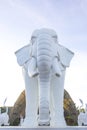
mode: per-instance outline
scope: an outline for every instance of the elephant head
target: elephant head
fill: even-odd
[[[73,53],[71,51],[64,47],[59,44],[58,43],[57,39],[57,35],[55,31],[50,29],[42,29],[38,30],[35,30],[31,38],[31,43],[28,45],[19,50],[15,53],[17,57],[17,60],[19,65],[24,67],[28,75],[28,78],[34,79],[32,78],[37,78],[38,84],[38,101],[39,111],[38,124],[41,125],[49,125],[50,123],[50,115],[51,111],[50,104],[50,98],[51,92],[50,94],[51,88],[51,82],[52,82],[53,86],[57,86],[55,85],[56,83],[58,85],[59,89],[60,87],[63,89],[64,75],[64,73],[67,66],[68,68],[71,58],[73,57]],[[63,90],[62,91],[61,89],[62,97],[61,102],[64,102],[62,101],[63,97]],[[58,89],[55,87],[52,89],[55,91]],[[54,84],[53,83],[55,81],[52,81],[55,78],[56,79]],[[54,92],[56,94],[53,96],[57,96],[56,93],[57,92]],[[57,83],[57,79],[58,80],[58,84]],[[58,101],[60,99],[59,97]],[[63,107],[62,104],[61,107]],[[56,112],[56,109],[55,110]],[[55,90],[54,89],[55,88]]]

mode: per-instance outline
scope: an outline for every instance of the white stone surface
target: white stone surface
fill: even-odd
[[[41,29],[39,30],[35,30],[33,34],[32,35],[30,44],[22,48],[15,53],[17,57],[17,61],[20,66],[23,66],[23,74],[25,83],[26,99],[26,117],[24,122],[23,125],[31,127],[41,125],[48,125],[56,127],[65,126],[66,126],[65,120],[64,117],[63,106],[64,86],[65,73],[66,67],[69,67],[70,62],[74,54],[71,51],[64,47],[58,44],[57,37],[57,35],[55,31],[50,29]],[[37,114],[38,108],[39,110],[39,114]]]
[[[0,130],[87,130],[87,127],[80,127],[76,126],[62,127],[57,128],[47,127],[40,127],[32,128],[21,126],[22,127],[10,126],[8,127],[0,127]]]

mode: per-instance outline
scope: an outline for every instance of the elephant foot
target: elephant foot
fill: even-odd
[[[57,121],[53,120],[55,121],[51,121],[51,126],[54,127],[66,127],[67,126],[65,120],[60,121],[60,119]]]
[[[22,125],[22,126],[27,127],[37,127],[38,125],[37,120],[33,119],[29,119],[27,118],[26,120],[26,117]]]
[[[41,126],[50,126],[50,121],[48,120],[38,120],[38,125]]]

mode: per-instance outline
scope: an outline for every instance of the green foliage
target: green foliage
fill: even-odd
[[[65,117],[67,124],[67,125],[72,126],[77,126],[77,122],[74,121],[72,116],[70,115]]]
[[[9,125],[11,126],[18,126],[20,122],[20,118],[16,118],[13,122],[13,123]]]
[[[82,107],[78,107],[76,108],[78,112],[78,114],[81,112],[85,113],[85,109]]]
[[[72,99],[66,91],[65,90],[64,101],[64,115],[67,125],[72,126],[78,125],[77,124],[77,122],[78,112],[74,103]]]
[[[85,109],[83,108],[82,108],[78,111],[81,112],[85,113]]]

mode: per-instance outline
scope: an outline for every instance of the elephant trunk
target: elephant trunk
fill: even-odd
[[[50,124],[50,120],[49,113],[50,112],[49,107],[50,95],[49,91],[50,93],[50,74],[47,73],[42,75],[41,73],[39,76],[39,84],[40,82],[39,86],[40,84],[39,89],[39,122],[38,120],[39,125],[49,125]]]
[[[37,65],[39,73],[45,73],[49,71],[50,71],[52,59],[52,50],[51,45],[52,47],[52,41],[50,35],[46,34],[40,34],[37,40]]]
[[[40,34],[40,35],[37,42],[37,64],[39,75],[39,86],[40,84],[39,89],[39,125],[49,125],[50,123],[49,110],[50,112],[49,108],[49,106],[50,92],[49,94],[50,90],[50,73],[52,61],[52,53],[51,46],[52,42],[50,36],[47,34]]]

